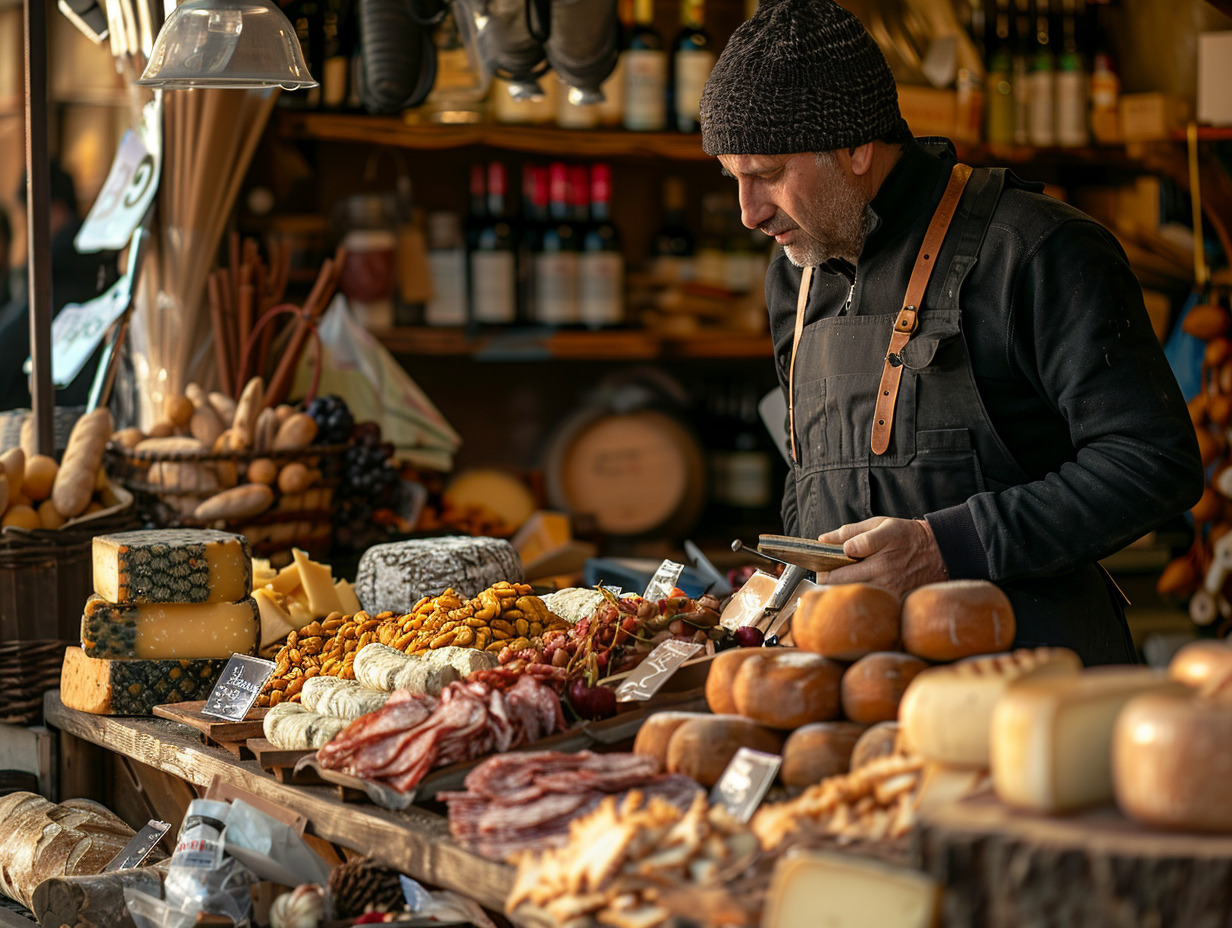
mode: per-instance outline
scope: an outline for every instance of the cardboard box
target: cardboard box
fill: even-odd
[[[1197,95],[1197,120],[1202,123],[1218,126],[1232,125],[1232,31],[1201,33],[1198,38],[1197,62],[1198,68]]]
[[[955,90],[915,85],[899,85],[898,92],[900,110],[914,136],[942,136],[953,138],[957,125],[957,94]]]
[[[1121,134],[1125,142],[1167,140],[1173,131],[1182,128],[1190,118],[1191,108],[1189,101],[1175,95],[1157,92],[1122,95],[1120,100]]]

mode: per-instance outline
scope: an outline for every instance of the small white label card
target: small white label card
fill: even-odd
[[[62,388],[68,386],[85,365],[113,323],[124,313],[130,302],[132,281],[130,275],[125,275],[104,293],[84,304],[67,304],[54,318],[52,324],[52,378],[56,386]]]
[[[160,162],[157,143],[148,145],[144,138],[152,138],[148,129],[140,134],[130,129],[123,136],[107,178],[74,241],[77,252],[84,253],[122,249],[127,245],[133,233],[143,220],[159,188]],[[143,119],[150,120],[154,117],[148,104]]]

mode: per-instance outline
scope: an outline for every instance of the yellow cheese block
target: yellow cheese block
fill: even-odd
[[[302,549],[293,549],[294,564],[298,567],[302,586],[307,596],[310,611],[317,617],[324,617],[334,612],[345,612],[336,590],[329,566],[312,561]]]
[[[260,623],[257,603],[250,597],[235,603],[174,603],[112,604],[94,595],[86,603],[81,626],[82,649],[88,657],[116,659],[187,659],[226,658],[235,653],[255,654],[258,646]]]
[[[1010,686],[993,711],[990,759],[995,791],[1002,801],[1024,809],[1048,813],[1065,812],[1112,800],[1111,748],[1114,726],[1118,713],[1132,697],[1149,692],[1185,692],[1185,685],[1168,679],[1164,672],[1142,667],[1098,667],[1073,676],[1027,680]]]
[[[346,579],[339,579],[335,584],[335,589],[342,613],[352,615],[363,609],[351,584]]]
[[[110,603],[209,603],[236,602],[248,596],[252,588],[252,560],[248,542],[243,536],[219,531],[192,529],[169,529],[126,532],[94,537],[92,550],[94,591]]]
[[[228,661],[222,659],[190,660],[115,660],[90,658],[78,647],[67,647],[62,667],[60,697],[65,706],[88,713],[106,715],[150,715],[154,705],[207,699]]]
[[[253,597],[258,606],[261,626],[260,637],[260,648],[264,649],[272,644],[283,641],[291,631],[297,630],[289,614],[278,601],[278,595],[268,588],[254,590]]]
[[[921,928],[934,928],[940,924],[943,890],[938,882],[921,873],[876,862],[834,854],[808,852],[785,857],[776,866],[768,896],[763,928]]]
[[[920,673],[908,686],[898,707],[904,748],[931,761],[947,765],[976,768],[988,768],[991,718],[997,702],[1013,681],[1044,676],[1076,675],[1083,667],[1075,652],[1059,648],[1039,648],[965,659],[954,664],[931,668]]]

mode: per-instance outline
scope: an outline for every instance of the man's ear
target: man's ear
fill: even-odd
[[[853,147],[848,150],[851,169],[854,175],[862,176],[870,170],[873,160],[874,143],[870,142],[859,146]]]

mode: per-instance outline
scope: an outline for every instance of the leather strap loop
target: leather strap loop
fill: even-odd
[[[806,308],[814,267],[808,266],[803,269],[798,295],[792,347],[789,370],[789,388],[788,403],[790,439],[793,463],[799,464],[797,451],[794,412],[794,369],[797,351],[802,335]]]
[[[939,252],[972,170],[968,165],[956,164],[952,170],[946,190],[933,215],[914,265],[902,306],[896,318],[886,355],[877,397],[873,422],[871,447],[873,454],[884,454],[889,446],[902,371],[901,352],[917,329],[919,310]]]

